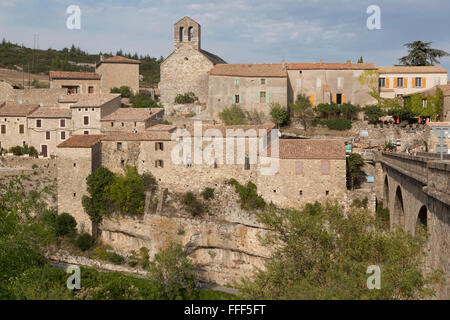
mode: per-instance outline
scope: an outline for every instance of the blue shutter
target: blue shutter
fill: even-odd
[[[269,93],[267,90],[266,95],[266,103],[269,103]]]
[[[257,92],[257,104],[261,103],[260,102],[260,94],[261,93]]]

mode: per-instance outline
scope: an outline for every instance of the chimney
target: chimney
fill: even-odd
[[[351,60],[347,60],[346,62],[347,64],[351,64]]]
[[[286,66],[284,57],[282,57],[282,62],[281,63],[282,67],[282,71],[285,71],[286,70]]]
[[[323,61],[324,60],[320,59],[320,63],[323,63]]]

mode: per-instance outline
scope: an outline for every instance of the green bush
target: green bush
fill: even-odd
[[[76,221],[72,216],[67,213],[62,213],[56,217],[56,235],[59,236],[72,236],[76,234],[76,225],[77,225]]]
[[[115,87],[110,90],[111,93],[120,93],[123,98],[128,98],[132,97],[132,93],[130,88],[127,86],[122,86],[119,88]]]
[[[132,104],[134,108],[162,108],[163,106],[159,103],[153,100],[151,97],[144,93],[140,93],[138,94],[130,97],[130,101]]]
[[[198,99],[194,93],[193,92],[190,92],[182,94],[177,94],[174,101],[176,102],[174,103],[184,104],[193,103],[198,100]]]
[[[23,155],[22,151],[22,147],[18,146],[15,146],[10,148],[9,152],[15,154],[13,155],[18,156]]]
[[[214,198],[214,188],[206,187],[202,192],[201,194],[204,200],[208,200]]]
[[[288,120],[289,116],[287,109],[283,107],[278,103],[272,103],[271,106],[270,114],[273,122],[279,127],[280,127],[286,124]]]
[[[255,184],[249,181],[246,186],[242,185],[233,178],[226,182],[231,185],[235,186],[235,191],[239,194],[240,200],[241,208],[248,210],[255,209],[263,209],[266,204],[263,198],[257,194],[257,188]]]
[[[75,241],[75,244],[80,250],[85,251],[91,248],[94,242],[94,240],[90,234],[86,233],[81,233],[83,234],[79,235]]]
[[[329,129],[332,130],[340,130],[338,131],[348,130],[352,128],[352,124],[351,120],[338,118],[339,119],[332,119],[326,120],[326,124]]]
[[[33,164],[32,167],[32,169],[34,169],[38,168],[38,165],[37,164]]]
[[[229,108],[225,108],[220,112],[219,113],[219,118],[227,125],[243,125],[248,124],[247,116],[245,111],[239,106],[238,107],[235,103]]]
[[[188,212],[190,212],[194,217],[200,215],[204,212],[204,207],[202,203],[197,199],[193,192],[189,191],[184,194],[182,202]]]
[[[363,108],[364,113],[368,119],[369,123],[377,123],[380,117],[381,117],[386,114],[385,113],[382,108],[377,105],[370,105]]]

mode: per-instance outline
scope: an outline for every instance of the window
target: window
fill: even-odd
[[[379,87],[381,88],[385,88],[386,86],[386,79],[384,78],[379,78]]]
[[[184,27],[180,27],[179,32],[179,41],[182,42],[184,41]]]
[[[298,161],[295,164],[296,175],[297,174],[303,174],[303,167],[302,162]]]
[[[118,151],[122,150],[122,142],[117,142],[117,150],[120,150]]]
[[[188,41],[192,41],[194,36],[194,29],[193,27],[189,27],[188,32]]]
[[[399,88],[403,88],[404,86],[404,78],[400,77],[402,78],[397,78],[397,87]]]
[[[64,128],[66,126],[65,123],[65,119],[60,119],[60,128]]]
[[[19,134],[24,134],[24,126],[25,125],[21,124],[19,126]]]
[[[250,170],[250,163],[249,158],[247,155],[245,158],[244,170]]]
[[[1,134],[6,134],[6,125],[1,125]]]
[[[235,79],[235,86],[238,87],[239,85],[239,79]]]
[[[121,122],[121,126],[124,127],[124,122]]]
[[[85,111],[88,111],[88,108],[85,108]]]
[[[155,151],[159,150],[163,151],[164,149],[164,144],[161,142],[155,142]]]
[[[266,80],[267,79],[264,78],[260,79],[260,83],[261,85],[265,85],[266,84]]]
[[[163,168],[164,166],[163,160],[156,160],[155,163],[155,167],[159,167]]]
[[[265,99],[266,101],[266,93],[265,91],[261,91],[260,94],[260,101],[263,102],[264,102]]]
[[[339,89],[342,89],[343,87],[343,79],[342,77],[338,77],[337,80],[337,84]]]
[[[327,175],[330,174],[330,162],[327,160],[322,160],[321,164],[322,168],[321,167],[322,171],[321,169],[323,175]]]
[[[50,131],[46,131],[46,140],[50,140]]]
[[[301,190],[299,190],[299,195],[302,196],[303,195],[303,191]]]
[[[434,86],[440,85],[440,77],[435,77],[434,80]]]
[[[89,116],[84,116],[83,120],[84,119],[83,121],[84,125],[89,125]]]
[[[94,93],[94,87],[93,86],[89,86],[88,89],[88,93],[90,94]]]
[[[234,98],[234,102],[235,104],[239,104],[240,102],[240,95],[235,95]]]
[[[124,168],[125,164],[125,160],[123,159],[121,159],[120,164],[121,168]]]
[[[422,78],[418,77],[416,78],[415,79],[415,87],[417,88],[421,88],[422,86]]]
[[[89,135],[89,131],[85,131],[83,132],[85,135]]]
[[[297,88],[301,88],[301,79],[297,79],[296,82],[296,86]]]
[[[61,131],[61,140],[65,140],[66,138],[66,132],[65,131]]]
[[[321,79],[322,78],[316,78],[316,87],[319,88],[320,88],[322,84]]]
[[[76,167],[76,163],[73,163],[73,167]]]
[[[336,94],[336,104],[340,105],[341,104],[343,103],[342,94]]]
[[[422,99],[422,106],[425,108],[427,105],[427,99]]]
[[[326,190],[325,195],[328,196],[329,196],[329,190]]]
[[[37,120],[36,121],[36,126],[37,128],[41,128],[42,124],[41,120],[39,119]]]
[[[112,128],[114,126],[114,122],[113,122],[110,123]]]

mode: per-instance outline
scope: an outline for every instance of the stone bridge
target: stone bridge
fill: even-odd
[[[449,160],[440,161],[437,156],[433,154],[421,153],[416,156],[397,153],[383,152],[376,155],[377,178],[377,198],[383,201],[384,206],[389,208],[391,229],[399,224],[414,235],[420,226],[425,228],[430,235],[427,243],[428,255],[426,263],[426,268],[438,268],[444,271],[446,279],[446,283],[438,288],[437,293],[439,298],[450,299],[450,293],[450,164]]]

